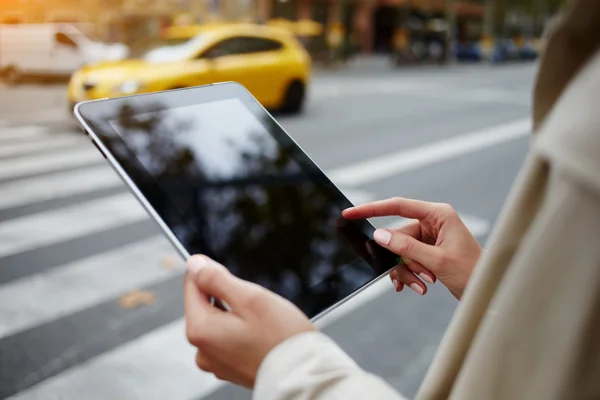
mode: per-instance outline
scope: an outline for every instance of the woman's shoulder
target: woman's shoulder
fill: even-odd
[[[600,111],[598,107],[600,103],[600,51],[598,51],[570,83],[540,127],[533,148],[534,153],[546,159],[554,168],[561,168],[570,176],[600,195]]]

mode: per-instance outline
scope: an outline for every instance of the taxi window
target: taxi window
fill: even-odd
[[[236,37],[223,40],[212,47],[206,52],[201,57],[212,58],[230,55],[246,54],[273,51],[281,49],[283,46],[280,42],[264,38],[252,37]]]
[[[155,45],[149,46],[150,50],[146,50],[142,56],[145,61],[158,63],[163,62],[175,62],[184,60],[194,56],[196,49],[202,48],[207,41],[210,40],[210,36],[200,34],[192,38],[181,43],[177,41],[173,42],[169,40],[162,40]]]

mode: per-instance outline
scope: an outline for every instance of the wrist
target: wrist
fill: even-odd
[[[461,301],[464,292],[477,265],[483,257],[489,251],[481,246],[479,248],[479,253],[469,272],[464,284],[462,288],[449,289],[450,291],[455,298],[459,301]]]

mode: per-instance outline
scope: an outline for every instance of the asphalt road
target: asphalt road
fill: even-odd
[[[63,87],[56,85],[0,88],[0,255],[0,398],[37,399],[123,398],[130,399],[250,399],[250,392],[221,383],[195,370],[193,363],[194,352],[183,340],[181,292],[182,263],[101,158],[64,115]],[[314,80],[309,104],[303,116],[280,118],[280,123],[355,202],[398,195],[452,203],[484,244],[528,149],[527,117],[535,65],[478,66],[392,71],[383,63],[365,63],[343,71],[320,73]],[[369,289],[339,309],[337,314],[321,322],[323,329],[367,370],[379,374],[408,397],[415,394],[457,304],[439,282],[423,297],[407,289],[399,295],[391,291],[391,285],[386,281]]]

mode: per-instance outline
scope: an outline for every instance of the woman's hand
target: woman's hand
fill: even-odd
[[[295,335],[316,330],[307,317],[295,306],[285,299],[259,286],[234,277],[226,268],[207,257],[200,256],[192,256],[187,262],[188,272],[184,285],[186,328],[188,341],[197,348],[196,363],[200,369],[214,374],[217,378],[250,388],[254,386],[255,379],[260,365],[267,354],[279,344]],[[210,305],[210,295],[220,299],[231,307],[231,312],[223,311]]]
[[[432,284],[437,277],[456,298],[460,299],[475,266],[482,252],[481,247],[451,206],[446,204],[426,202],[402,198],[393,198],[351,208],[344,211],[343,216],[348,219],[359,219],[386,216],[398,216],[416,220],[407,223],[396,229],[377,229],[373,239],[380,245],[401,256],[406,265],[399,265],[390,275],[398,292],[405,284],[421,294],[426,293],[426,286],[417,276]]]

